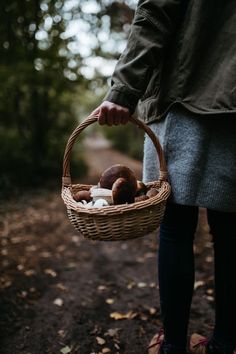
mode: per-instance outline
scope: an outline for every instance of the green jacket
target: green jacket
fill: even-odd
[[[112,76],[111,86],[104,100],[107,100],[128,107],[132,113],[138,108],[137,114],[147,123],[161,118],[173,104],[180,103],[190,110],[199,114],[236,113],[236,0],[140,0],[137,6],[126,48],[119,59]]]

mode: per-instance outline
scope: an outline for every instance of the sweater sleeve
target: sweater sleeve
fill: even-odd
[[[177,23],[178,23],[183,5],[188,0],[139,0],[135,13],[126,47],[124,51],[121,55],[117,63],[111,79],[111,86],[107,94],[104,99],[123,106],[129,108],[132,115],[139,100],[146,90],[150,76],[154,67],[160,71],[163,54],[163,50],[169,42],[170,37],[174,32]]]

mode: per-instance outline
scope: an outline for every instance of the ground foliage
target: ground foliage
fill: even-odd
[[[158,245],[157,232],[142,238],[128,241],[106,242],[86,240],[74,230],[67,217],[65,207],[60,196],[60,188],[54,191],[40,190],[24,194],[17,200],[12,200],[2,206],[0,228],[1,255],[0,282],[0,354],[58,354],[62,353],[85,354],[144,354],[150,338],[161,326],[156,265]],[[212,245],[204,209],[199,212],[199,222],[195,244],[196,269],[195,290],[191,312],[190,333],[194,331],[207,335],[211,332],[214,320],[213,260]],[[87,144],[86,157],[91,163],[88,176],[81,183],[97,183],[99,171],[116,162],[123,163],[134,169],[137,176],[141,176],[141,163],[128,158],[101,144],[99,149]]]

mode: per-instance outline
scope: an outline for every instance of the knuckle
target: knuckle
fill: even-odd
[[[106,105],[102,105],[100,109],[100,112],[103,113],[107,112],[107,106]]]

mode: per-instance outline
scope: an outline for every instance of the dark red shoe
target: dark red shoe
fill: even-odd
[[[206,354],[206,348],[208,343],[208,339],[205,337],[196,333],[195,333],[191,335],[190,342],[190,351],[195,354]]]
[[[161,329],[159,333],[155,334],[153,338],[151,340],[148,347],[148,354],[159,354],[160,352],[160,350],[164,340],[164,333],[162,329]]]

